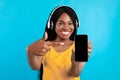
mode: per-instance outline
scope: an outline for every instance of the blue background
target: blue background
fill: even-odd
[[[82,72],[81,76],[81,80],[120,80],[120,49],[120,35],[119,37],[120,31],[120,1],[118,0],[42,0],[0,0],[0,80],[38,80],[38,71],[35,71],[31,69],[29,65],[27,60],[26,47],[37,40],[41,38],[44,32],[45,25],[49,15],[53,8],[59,5],[67,5],[73,8],[76,12],[80,20],[81,25],[79,29],[78,30],[78,34],[88,34],[89,38],[89,40],[92,40],[93,46],[93,51],[89,60],[85,66]]]

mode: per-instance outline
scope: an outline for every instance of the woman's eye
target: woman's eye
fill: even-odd
[[[73,23],[69,23],[69,25],[73,25]]]
[[[63,23],[59,23],[59,25],[63,25]]]

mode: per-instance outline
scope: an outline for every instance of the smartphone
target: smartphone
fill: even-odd
[[[88,61],[88,37],[85,33],[84,35],[76,35],[75,38],[75,61],[77,62],[81,62],[79,61],[83,62],[81,61],[86,62]]]

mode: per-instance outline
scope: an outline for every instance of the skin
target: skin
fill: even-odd
[[[74,42],[69,39],[69,38],[71,34],[72,34],[74,30],[74,26],[71,19],[68,15],[69,14],[63,13],[62,14],[59,18],[56,24],[55,29],[57,36],[55,40],[51,42],[49,41],[44,41],[46,40],[48,36],[47,37],[47,33],[45,33],[45,36],[41,39],[37,41],[29,46],[28,46],[27,50],[28,56],[28,60],[30,65],[32,69],[37,70],[39,70],[41,66],[42,57],[49,51],[50,51],[50,50],[49,46],[52,45],[56,51],[60,52],[64,51],[70,47],[73,43]],[[86,62],[76,62],[75,59],[75,48],[74,50],[73,48],[72,53],[73,51],[71,59],[72,65],[72,66],[69,73],[70,76],[75,76],[73,77],[77,76],[76,77],[80,75],[81,72],[83,67],[84,67],[85,63]],[[89,53],[92,52],[92,47],[91,42],[88,42],[88,51]]]
[[[69,38],[73,32],[74,31],[74,27],[73,23],[70,18],[66,13],[63,13],[59,18],[56,24],[55,31],[57,35],[57,36],[54,42],[56,42],[60,43],[60,42],[65,44],[63,49],[63,45],[53,45],[53,47],[54,47],[56,51],[63,51],[70,47],[73,42],[69,39]]]

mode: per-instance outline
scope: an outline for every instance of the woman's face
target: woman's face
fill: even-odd
[[[60,39],[64,40],[69,39],[69,38],[73,32],[74,31],[74,27],[73,23],[71,19],[67,13],[62,13],[60,17],[59,17],[57,22],[56,23],[55,32],[56,30],[57,37],[55,38]]]

